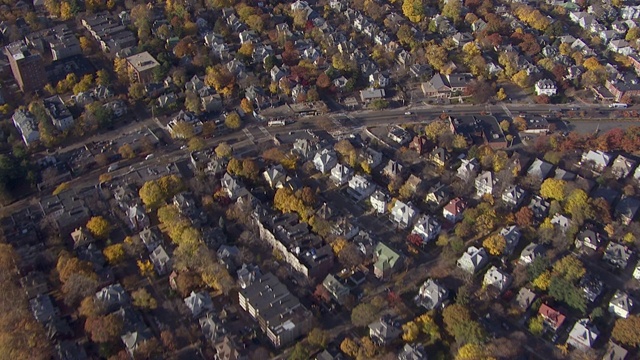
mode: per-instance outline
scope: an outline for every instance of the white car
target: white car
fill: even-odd
[[[403,114],[407,115],[412,115],[412,112],[408,111]]]

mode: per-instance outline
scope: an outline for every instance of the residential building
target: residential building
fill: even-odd
[[[441,226],[438,222],[435,217],[427,215],[422,215],[418,220],[412,230],[412,234],[418,234],[422,239],[423,245],[425,245],[431,241],[435,240],[439,234],[441,230]]]
[[[506,188],[502,195],[502,201],[509,207],[514,210],[519,208],[522,204],[524,200],[527,192],[518,185],[511,185]]]
[[[248,192],[246,189],[238,180],[227,173],[221,178],[221,184],[222,188],[226,194],[231,200],[235,200]]]
[[[576,237],[575,244],[576,248],[588,248],[594,251],[600,246],[604,243],[604,237],[599,231],[593,223],[587,223],[583,229],[578,233]]]
[[[347,192],[351,195],[358,201],[360,201],[372,195],[376,188],[374,184],[367,178],[359,174],[358,174],[350,178],[348,182],[348,187]]]
[[[163,247],[159,245],[150,253],[149,257],[154,266],[155,269],[159,276],[162,276],[171,272],[172,268],[172,263],[171,259]]]
[[[467,207],[466,201],[458,197],[451,200],[443,209],[443,215],[445,219],[453,223],[459,221],[462,217],[464,211]]]
[[[502,149],[508,146],[504,132],[500,127],[496,117],[489,115],[475,115],[471,116],[466,115],[455,117],[449,117],[448,122],[453,133],[464,136],[470,146],[474,144],[479,145],[488,145],[494,149]]]
[[[522,287],[519,291],[516,297],[516,303],[521,309],[525,311],[528,310],[531,305],[532,305],[536,298],[536,294],[532,291],[526,287]]]
[[[335,185],[339,187],[347,183],[353,174],[353,170],[349,167],[345,165],[338,163],[331,170],[330,178]]]
[[[614,160],[611,166],[611,170],[618,180],[627,177],[635,169],[637,164],[636,161],[624,155],[620,154]]]
[[[586,299],[590,303],[594,303],[597,297],[601,295],[604,290],[604,284],[602,280],[596,275],[592,273],[588,273],[582,277],[579,283],[580,288],[582,289]]]
[[[399,338],[402,333],[401,327],[395,325],[395,323],[389,316],[385,316],[374,322],[369,325],[369,336],[377,345],[384,346],[389,344],[398,338]]]
[[[612,241],[608,245],[603,256],[603,261],[605,261],[611,266],[615,269],[622,271],[626,268],[630,259],[633,254],[632,250],[626,246]]]
[[[185,304],[191,313],[193,318],[198,318],[208,312],[213,310],[213,304],[210,296],[208,292],[202,291],[197,293],[192,291],[188,297],[184,299]]]
[[[505,227],[500,230],[500,235],[505,239],[506,245],[505,249],[503,253],[506,255],[511,255],[517,246],[519,241],[521,237],[521,234],[518,227],[514,225]]]
[[[465,181],[476,177],[477,173],[480,168],[480,165],[477,159],[473,158],[469,160],[465,159],[461,159],[461,164],[457,171],[456,176],[462,180]]]
[[[250,285],[239,291],[239,303],[241,308],[249,313],[258,323],[261,329],[274,347],[279,348],[290,345],[298,338],[306,334],[311,330],[313,316],[287,288],[272,273],[267,273],[258,278]]]
[[[43,89],[47,82],[47,76],[45,72],[44,63],[40,54],[28,49],[23,40],[9,44],[4,48],[4,52],[8,59],[14,79],[23,93],[29,93],[34,91]]]
[[[635,279],[640,280],[640,261],[639,261],[634,269],[633,276]]]
[[[153,81],[153,69],[160,65],[159,63],[152,55],[145,51],[145,52],[140,53],[126,58],[127,63],[129,71],[133,73],[134,79],[137,82],[145,84],[149,83]]]
[[[43,324],[52,320],[57,317],[59,311],[53,304],[51,296],[47,294],[41,294],[30,300],[29,301],[29,306],[32,313],[36,321]]]
[[[402,128],[398,126],[392,126],[389,130],[388,134],[387,135],[390,139],[397,143],[401,145],[405,145],[411,141],[411,138],[409,132]]]
[[[603,360],[625,360],[627,359],[628,351],[619,345],[610,340],[607,346],[607,350],[605,354],[602,359]]]
[[[599,331],[595,325],[591,324],[588,318],[578,320],[570,332],[568,337],[567,343],[577,349],[585,351],[592,348],[599,335]]]
[[[146,228],[139,232],[139,236],[141,240],[149,252],[152,252],[155,248],[159,246],[162,240],[162,236],[159,233],[156,227],[151,228]]]
[[[557,87],[553,81],[549,79],[543,79],[538,81],[537,81],[534,88],[536,93],[536,95],[542,95],[551,96],[549,97],[556,95],[557,91]]]
[[[412,344],[406,343],[398,355],[398,360],[427,360],[427,353],[424,348],[423,344]]]
[[[487,263],[489,258],[484,248],[477,248],[474,246],[470,246],[462,255],[457,261],[457,266],[466,272],[475,273]]]
[[[609,154],[600,150],[590,150],[587,152],[583,153],[580,164],[583,165],[591,165],[595,171],[601,171],[608,166],[612,159],[612,156]]]
[[[444,287],[436,280],[429,278],[422,285],[419,290],[418,295],[414,299],[417,305],[425,308],[429,311],[435,309],[440,308],[444,306],[448,303],[449,297],[449,290]]]
[[[497,289],[501,293],[505,291],[510,285],[512,281],[512,277],[507,273],[501,270],[494,266],[491,266],[484,276],[483,281],[483,286],[491,286]]]
[[[17,129],[22,138],[24,143],[28,147],[32,144],[40,139],[38,128],[35,119],[32,115],[28,110],[17,109],[12,116],[12,120],[14,125]]]
[[[542,304],[539,309],[538,313],[543,319],[545,326],[551,328],[554,332],[558,330],[563,324],[566,318],[563,314],[547,305],[548,304]]]
[[[544,251],[544,247],[542,245],[535,243],[531,243],[525,247],[522,252],[518,261],[522,264],[530,264],[537,258],[542,255]]]
[[[611,92],[616,101],[620,101],[624,96],[634,97],[640,95],[640,83],[635,80],[628,81],[616,80],[611,80],[607,79],[605,84],[605,88]]]
[[[404,167],[398,162],[392,159],[390,159],[387,164],[383,169],[382,171],[382,175],[390,179],[401,177],[404,171]]]
[[[360,154],[364,161],[369,165],[370,169],[373,169],[380,165],[382,161],[382,153],[370,147],[366,147]]]
[[[627,318],[629,315],[634,305],[634,301],[630,298],[628,294],[620,290],[617,290],[609,303],[609,312],[621,318]]]
[[[436,147],[429,155],[427,159],[436,166],[440,167],[444,167],[447,163],[449,159],[449,155],[445,148],[440,147]]]
[[[135,204],[128,207],[126,212],[127,218],[129,221],[129,226],[131,230],[138,231],[142,230],[149,227],[150,223],[149,218],[143,208],[140,204]]]
[[[615,208],[614,214],[623,224],[628,225],[635,219],[636,219],[637,215],[640,210],[640,201],[637,197],[626,196],[620,200],[617,204]]]
[[[538,195],[533,195],[528,207],[532,210],[534,219],[539,221],[543,221],[547,217],[549,210],[550,206],[550,202]]]
[[[374,274],[377,278],[381,279],[385,278],[390,275],[393,271],[401,262],[401,255],[396,252],[386,245],[381,242],[376,245],[373,255],[374,255],[374,265]]]
[[[129,297],[124,289],[121,284],[117,283],[105,287],[98,291],[95,295],[95,300],[99,302],[106,308],[109,313],[129,303]]]
[[[552,171],[554,167],[553,165],[549,163],[536,158],[532,164],[527,171],[527,175],[535,177],[541,180],[544,180],[550,176]]]
[[[416,209],[410,204],[405,203],[397,199],[393,207],[390,212],[391,220],[395,223],[402,228],[407,228],[412,225],[414,220],[418,213]]]
[[[475,180],[475,184],[476,194],[479,198],[486,194],[492,195],[494,186],[496,182],[493,177],[492,172],[488,171],[483,171]]]
[[[429,189],[425,198],[425,202],[433,209],[438,208],[448,202],[452,194],[450,187],[440,182],[438,182]]]
[[[433,76],[429,81],[421,84],[421,89],[426,97],[447,98],[454,96],[458,96],[463,94],[467,88],[470,82],[471,76],[470,74],[455,74],[443,75],[439,73]]]
[[[322,283],[323,287],[328,291],[334,301],[335,301],[339,304],[343,304],[343,303],[350,294],[349,288],[343,284],[340,280],[336,279],[333,275],[329,274],[325,278]]]
[[[94,242],[96,240],[95,239],[92,235],[86,228],[82,227],[76,229],[70,234],[74,244],[74,248],[76,248],[87,245]]]
[[[369,89],[365,89],[360,91],[360,98],[363,103],[367,104],[372,101],[375,100],[380,100],[385,98],[386,97],[385,90],[383,89],[375,89],[371,88]]]
[[[332,169],[337,165],[337,157],[333,151],[327,149],[323,149],[323,150],[317,153],[316,154],[313,160],[314,165],[317,170],[324,174],[328,172]]]
[[[379,214],[384,214],[387,210],[387,205],[389,200],[389,196],[380,190],[375,190],[377,191],[373,192],[369,198],[372,208]]]
[[[43,103],[47,114],[55,127],[62,131],[69,129],[74,123],[73,117],[67,107],[64,103],[62,99],[59,95],[56,95],[51,97],[44,99]]]

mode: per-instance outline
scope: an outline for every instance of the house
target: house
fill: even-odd
[[[443,75],[439,73],[433,76],[429,81],[421,84],[421,89],[426,97],[445,98],[462,95],[468,87],[471,78],[470,74],[457,74]]]
[[[91,234],[86,228],[82,227],[83,228],[78,228],[70,234],[74,244],[74,248],[77,248],[94,242],[95,240],[93,236]]]
[[[635,219],[640,209],[640,200],[634,197],[626,196],[619,201],[615,208],[614,215],[621,220],[622,224],[628,225]]]
[[[113,311],[125,305],[129,302],[129,297],[124,289],[121,284],[117,283],[104,287],[95,294],[95,300],[101,303],[109,311]]]
[[[220,94],[210,94],[200,97],[201,107],[203,111],[209,113],[218,112],[222,110],[222,99]]]
[[[223,190],[230,199],[234,201],[247,192],[246,188],[236,179],[229,174],[230,173],[225,173],[221,180],[221,185]]]
[[[14,113],[12,117],[13,124],[17,129],[27,147],[40,139],[40,135],[38,129],[35,118],[33,116],[28,110],[17,109]]]
[[[431,187],[427,192],[425,199],[425,201],[429,206],[433,208],[437,208],[445,204],[449,200],[451,196],[451,192],[450,187],[439,182]]]
[[[607,153],[600,150],[590,150],[587,152],[582,154],[582,156],[580,164],[583,165],[588,165],[586,164],[592,165],[594,170],[601,171],[608,166],[611,161],[612,157],[611,155]]]
[[[404,129],[402,127],[396,126],[391,126],[387,135],[390,139],[399,144],[402,145],[408,144],[411,139],[410,134]]]
[[[399,338],[402,333],[402,331],[389,316],[385,316],[374,322],[369,325],[369,336],[377,345],[384,346],[389,344],[398,338]]]
[[[554,167],[553,165],[549,163],[536,158],[527,171],[527,175],[535,177],[541,180],[544,180],[549,177]]]
[[[591,324],[588,318],[578,320],[570,332],[568,337],[567,343],[575,348],[580,350],[585,351],[592,348],[599,335],[599,331],[595,325]]]
[[[605,354],[602,359],[603,360],[625,360],[627,359],[628,351],[619,345],[610,340],[607,346],[607,350]]]
[[[228,335],[224,335],[221,341],[215,343],[214,347],[216,352],[213,360],[249,360],[248,352],[243,345],[236,344],[236,342]]]
[[[462,255],[457,261],[457,266],[466,272],[470,273],[474,273],[484,266],[488,261],[489,257],[484,248],[477,248],[474,246],[470,246]]]
[[[493,177],[492,172],[488,171],[483,171],[475,180],[475,186],[477,197],[481,197],[486,194],[492,195],[494,186],[496,182]]]
[[[391,210],[391,220],[396,223],[399,227],[403,228],[407,228],[412,225],[414,220],[418,213],[416,209],[409,203],[409,205],[399,200],[397,200]]]
[[[347,191],[351,195],[357,200],[355,201],[360,201],[370,196],[375,190],[375,185],[367,178],[359,174],[349,178]]]
[[[147,341],[152,339],[153,335],[150,329],[142,324],[141,324],[133,331],[128,331],[121,335],[121,339],[125,347],[131,358],[133,358],[134,354],[139,347]]]
[[[353,174],[353,170],[347,166],[337,163],[331,170],[330,178],[335,185],[339,187],[347,183]]]
[[[427,353],[424,348],[423,344],[410,344],[406,343],[399,354],[398,352],[397,359],[400,360],[427,360]]]
[[[575,242],[575,246],[579,249],[584,247],[596,251],[598,247],[602,245],[604,241],[604,237],[593,224],[587,223],[583,229],[577,234]]]
[[[468,180],[476,177],[477,173],[480,168],[480,165],[477,159],[473,158],[469,160],[465,159],[461,159],[461,165],[458,167],[456,175],[459,178],[464,181],[468,181]]]
[[[444,167],[447,163],[449,159],[449,155],[448,153],[444,148],[440,147],[436,147],[429,155],[427,159],[436,166],[440,167]]]
[[[381,164],[382,160],[382,153],[370,147],[366,147],[365,150],[360,152],[360,156],[361,156],[363,161],[367,163],[369,166],[371,170]]]
[[[618,289],[609,303],[609,312],[621,318],[628,318],[629,315],[634,305],[633,300],[624,292]]]
[[[635,279],[640,280],[640,261],[639,261],[634,269],[633,276]]]
[[[360,91],[360,97],[362,102],[366,104],[374,100],[380,100],[385,98],[386,97],[385,90],[383,89],[378,89],[368,88],[370,89],[365,89]]]
[[[550,97],[556,95],[557,91],[557,87],[553,81],[549,79],[543,79],[536,82],[534,88],[537,96],[543,95],[550,96]]]
[[[129,226],[131,230],[135,231],[139,231],[146,228],[150,227],[150,222],[148,217],[142,206],[138,204],[128,207],[126,214],[129,221]]]
[[[393,179],[402,176],[404,168],[400,163],[391,159],[390,159],[386,166],[382,169],[382,175],[390,179]]]
[[[387,210],[387,204],[389,200],[389,196],[381,191],[376,189],[369,198],[372,208],[379,214],[384,214]]]
[[[604,284],[602,280],[597,276],[591,273],[588,273],[584,276],[583,276],[579,283],[579,285],[583,291],[586,299],[591,303],[595,302],[598,296],[600,296],[604,290]]]
[[[544,220],[547,216],[549,211],[550,206],[550,202],[538,195],[533,195],[531,201],[528,206],[532,211],[534,219],[540,221]]]
[[[507,147],[508,143],[505,135],[499,125],[497,118],[491,115],[465,115],[456,117],[449,116],[448,121],[452,132],[457,135],[462,135],[470,146],[474,144],[480,145],[485,144],[494,149],[502,149]]]
[[[413,139],[409,145],[409,149],[416,151],[420,156],[429,150],[432,147],[430,142],[425,135],[416,135]]]
[[[390,275],[393,270],[402,263],[401,255],[396,252],[386,245],[381,242],[376,245],[373,253],[375,262],[374,265],[374,274],[378,279],[383,279]]]
[[[537,258],[542,255],[544,251],[544,247],[542,245],[535,243],[531,243],[525,247],[521,253],[519,260],[520,264],[530,264]]]
[[[133,74],[134,81],[145,84],[151,82],[153,79],[153,69],[161,65],[159,63],[152,55],[145,51],[145,52],[140,53],[126,58],[126,60],[129,72]]]
[[[511,185],[506,188],[502,195],[502,199],[505,204],[512,209],[516,209],[520,207],[524,200],[527,192],[518,185]]]
[[[389,76],[386,74],[382,72],[377,71],[369,75],[369,83],[372,88],[384,88],[388,86],[390,81]]]
[[[633,49],[626,40],[620,39],[618,40],[614,40],[610,41],[606,48],[610,50],[611,51],[622,55],[626,55],[626,56],[630,55],[635,52],[634,51]]]
[[[152,252],[161,242],[161,236],[158,232],[156,227],[152,228],[146,228],[139,232],[139,236],[141,240],[144,244],[149,252]]]
[[[622,270],[626,269],[627,266],[630,259],[633,254],[632,250],[626,246],[612,241],[608,245],[603,256],[603,261],[605,261],[611,266],[615,269]]]
[[[413,193],[417,192],[420,187],[422,183],[422,180],[418,177],[413,174],[411,174],[407,180],[405,182],[403,186],[405,186]]]
[[[425,308],[429,311],[435,309],[443,307],[448,303],[449,297],[449,290],[444,287],[436,280],[430,278],[425,281],[420,288],[418,294],[414,299],[417,305]]]
[[[225,331],[220,322],[215,315],[211,313],[207,313],[207,314],[199,319],[199,324],[202,332],[204,336],[211,344],[215,344],[219,337],[223,336]]]
[[[313,159],[313,163],[316,169],[317,170],[324,174],[328,172],[332,169],[337,165],[337,157],[333,151],[327,149],[323,149],[322,151],[317,153]]]
[[[560,230],[564,233],[568,229],[571,224],[571,219],[570,219],[564,215],[557,213],[552,217],[551,222],[552,224],[557,225]]]
[[[502,252],[506,255],[511,255],[515,249],[521,237],[521,234],[518,227],[514,225],[508,226],[501,229],[500,234],[505,240],[506,244],[505,250]]]
[[[350,294],[350,289],[332,275],[328,274],[325,278],[322,283],[323,287],[328,291],[331,296],[337,303],[342,305],[343,303]]]
[[[519,307],[523,310],[526,311],[532,305],[536,298],[536,294],[529,289],[525,287],[522,287],[519,291],[516,297],[516,302],[518,306]]]
[[[29,301],[29,306],[32,313],[36,321],[43,324],[52,320],[57,317],[59,312],[57,308],[53,304],[51,296],[47,295],[41,294],[30,300]]]
[[[172,263],[171,259],[166,252],[162,245],[158,245],[150,254],[149,257],[154,266],[157,273],[161,276],[166,274],[170,272],[172,268]]]
[[[318,149],[319,145],[315,142],[306,138],[298,138],[294,143],[292,148],[291,153],[300,157],[304,160],[305,159],[309,159]]]
[[[450,222],[455,223],[461,219],[464,211],[467,207],[466,203],[462,198],[456,197],[449,202],[443,209],[443,217]]]
[[[484,276],[483,281],[483,286],[491,286],[497,289],[501,293],[505,291],[508,288],[512,281],[512,277],[507,273],[499,269],[494,266],[491,266]]]
[[[545,326],[551,328],[554,332],[558,330],[563,324],[566,318],[563,314],[547,305],[548,304],[542,304],[539,309],[538,313],[543,319]]]
[[[441,226],[438,222],[435,217],[427,215],[422,215],[418,220],[412,230],[412,234],[416,234],[421,237],[424,245],[436,239],[439,234],[441,230]]]
[[[281,164],[273,166],[264,171],[262,175],[268,184],[272,189],[279,188],[283,186],[286,180],[287,176],[285,171]]]
[[[620,154],[614,160],[611,166],[611,170],[618,180],[626,177],[636,168],[637,162],[624,155]]]
[[[43,103],[45,107],[45,111],[55,127],[61,131],[65,131],[75,124],[71,113],[59,95],[56,95],[51,97],[44,99]]]
[[[202,291],[197,293],[193,291],[188,297],[184,299],[185,304],[191,312],[193,318],[197,318],[202,315],[209,311],[213,310],[213,304],[210,295],[206,292]]]

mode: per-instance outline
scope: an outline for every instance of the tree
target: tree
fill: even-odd
[[[93,236],[100,239],[104,239],[108,238],[112,228],[111,224],[104,217],[100,216],[94,216],[87,222],[86,227]]]
[[[374,321],[378,315],[379,309],[375,306],[369,303],[361,303],[354,308],[351,313],[351,322],[354,326],[359,327],[363,327],[368,325]]]
[[[527,130],[527,120],[520,116],[513,118],[513,123],[515,127],[518,131],[523,131]]]
[[[435,142],[445,134],[451,133],[449,126],[444,121],[440,120],[433,121],[425,126],[425,136],[430,140]]]
[[[402,324],[403,333],[402,338],[405,342],[410,343],[414,342],[417,338],[419,334],[419,330],[418,326],[414,321],[410,321],[403,325]]]
[[[129,143],[123,145],[118,149],[118,153],[125,159],[132,159],[136,156],[135,152]]]
[[[509,121],[508,120],[505,120],[501,121],[499,125],[500,125],[501,130],[505,133],[508,133],[511,125]]]
[[[437,44],[433,44],[428,46],[425,50],[425,54],[426,58],[429,63],[434,69],[434,70],[439,71],[443,69],[447,62],[448,56],[447,50],[443,47]]]
[[[584,190],[580,189],[574,189],[569,195],[566,200],[564,207],[565,211],[570,214],[574,217],[584,216],[586,210],[588,206],[588,196]]]
[[[170,351],[175,351],[177,348],[177,343],[174,335],[172,331],[170,330],[163,330],[160,334],[160,336],[163,346],[169,350]]]
[[[612,337],[616,339],[619,342],[625,345],[636,348],[640,346],[640,316],[636,315],[631,315],[627,318],[620,318],[616,320],[614,327],[612,331]]]
[[[461,21],[461,10],[462,4],[460,0],[452,0],[446,2],[444,6],[442,11],[442,15],[455,23],[453,24],[459,24]]]
[[[232,153],[232,149],[230,145],[226,142],[222,142],[216,147],[215,151],[216,155],[222,158],[226,158],[230,157]]]
[[[114,340],[119,337],[122,330],[123,324],[119,314],[115,313],[110,314],[111,315],[93,317],[87,318],[85,322],[85,331],[90,334],[93,342],[100,343],[105,343]]]
[[[70,184],[67,182],[63,182],[56,187],[52,193],[52,195],[56,196],[70,188]]]
[[[381,99],[376,99],[372,101],[371,101],[370,105],[373,109],[377,110],[381,110],[386,108],[389,106],[389,102],[385,100]]]
[[[425,5],[423,0],[405,0],[402,5],[403,14],[411,21],[415,23],[421,22],[424,16],[424,11]]]
[[[532,225],[533,218],[534,214],[531,208],[525,206],[521,208],[517,213],[516,211],[515,218],[516,224],[520,227],[527,227]]]
[[[247,114],[251,114],[253,111],[253,105],[250,100],[245,97],[241,101],[240,106],[243,112]]]
[[[468,343],[458,349],[455,360],[470,360],[487,359],[486,354],[485,347],[479,344]]]
[[[124,247],[122,243],[117,243],[119,244],[114,244],[106,247],[103,251],[104,256],[111,265],[117,264],[124,260],[125,254]]]
[[[83,36],[82,35],[79,39],[79,43],[83,53],[86,55],[90,55],[93,51],[93,43],[87,37]]]
[[[496,95],[496,96],[498,100],[503,101],[507,98],[507,94],[505,92],[504,88],[501,87],[498,91]]]
[[[142,186],[139,191],[139,195],[141,199],[145,205],[148,209],[154,209],[159,207],[164,200],[163,192],[159,185],[156,181],[147,181]]]
[[[225,119],[225,126],[233,130],[237,129],[241,127],[241,121],[240,116],[235,112],[231,112],[233,113],[228,114]]]
[[[173,138],[180,139],[190,139],[195,135],[195,131],[193,125],[184,121],[178,121],[172,126],[171,130],[171,134]]]
[[[322,89],[325,89],[330,87],[332,83],[331,80],[328,75],[324,72],[322,72],[318,77],[316,80],[316,86],[317,86]]]
[[[528,328],[531,333],[536,336],[540,336],[542,333],[544,329],[544,322],[543,318],[539,315],[538,316],[531,318],[529,322]]]
[[[566,185],[565,181],[560,179],[548,178],[542,184],[540,190],[540,194],[543,198],[548,199],[560,201],[564,201],[564,193]]]
[[[348,243],[345,247],[338,255],[338,259],[345,267],[349,268],[353,268],[359,265],[364,261],[364,257],[362,253],[359,249],[356,244],[352,243]]]
[[[572,308],[582,313],[586,310],[585,298],[582,289],[578,288],[571,282],[561,277],[553,276],[549,285],[549,295],[557,300],[565,303]]]
[[[485,336],[484,332],[479,323],[471,319],[471,314],[467,308],[458,304],[454,304],[447,307],[443,310],[443,321],[447,332],[455,337],[457,343],[461,344],[474,343],[480,343],[484,340]]]
[[[627,31],[627,33],[625,36],[625,40],[628,41],[634,41],[640,38],[640,28],[636,27],[633,27]]]
[[[308,341],[310,345],[323,349],[326,347],[330,339],[330,332],[326,331],[319,328],[313,328],[309,333],[307,337],[307,341]]]
[[[192,91],[187,91],[185,95],[185,98],[184,105],[187,110],[197,115],[201,114],[201,104],[200,99],[197,94]]]
[[[355,341],[348,337],[347,337],[341,342],[340,346],[340,350],[348,356],[352,358],[356,358],[358,354],[359,350],[359,347]]]
[[[515,84],[522,88],[526,88],[530,86],[531,86],[531,79],[525,70],[521,70],[513,75],[511,79]]]
[[[137,101],[138,100],[142,99],[144,96],[144,84],[140,83],[134,83],[129,87],[128,94],[130,98]]]
[[[218,66],[208,67],[206,71],[205,84],[213,87],[219,93],[224,96],[230,96],[235,86],[235,76],[225,67],[221,65],[216,65]]]
[[[305,360],[309,359],[309,352],[307,348],[300,342],[297,342],[293,349],[288,358],[290,360]]]
[[[568,255],[556,262],[553,266],[553,272],[554,276],[559,276],[568,281],[572,283],[580,279],[585,275],[586,271],[582,262],[574,256]]]
[[[61,20],[65,21],[69,20],[73,18],[74,14],[70,5],[69,2],[62,2],[60,5],[60,16]]]
[[[533,284],[535,287],[543,291],[547,290],[551,282],[551,272],[549,271],[545,271],[540,274],[534,279]]]
[[[502,235],[498,234],[494,234],[486,238],[483,242],[483,247],[485,247],[491,255],[500,256],[504,251],[506,247],[506,243],[505,239]]]
[[[242,44],[238,50],[238,54],[245,57],[246,58],[250,58],[252,55],[254,50],[254,46],[252,42],[246,42]]]
[[[148,260],[143,261],[141,260],[137,260],[137,264],[140,274],[144,277],[152,277],[154,274],[154,267],[152,262]]]
[[[131,293],[133,301],[133,305],[139,308],[144,309],[148,309],[152,310],[157,308],[157,301],[145,288],[141,288]]]
[[[188,142],[188,150],[192,152],[199,151],[205,148],[206,144],[206,143],[202,138],[198,137],[192,137]]]

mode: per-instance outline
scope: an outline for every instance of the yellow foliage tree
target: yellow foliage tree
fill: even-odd
[[[486,238],[483,242],[483,247],[487,249],[490,254],[496,256],[500,256],[504,251],[506,247],[506,240],[502,235],[498,234],[494,234]]]
[[[118,153],[125,159],[131,159],[135,157],[136,156],[135,152],[131,146],[130,144],[124,144],[118,149]]]
[[[100,216],[94,216],[87,222],[86,227],[93,236],[100,239],[106,239],[111,231],[112,228],[110,223],[104,217]]]
[[[335,255],[338,256],[338,255],[348,244],[347,240],[344,238],[340,237],[333,241],[331,244],[332,249]]]
[[[125,256],[125,252],[123,244],[119,243],[118,244],[114,244],[106,247],[103,251],[104,256],[111,265],[114,265],[119,263],[123,260]]]
[[[461,347],[458,351],[456,355],[456,360],[480,360],[486,358],[485,348],[483,345],[471,343],[468,343]]]
[[[52,195],[56,196],[70,188],[70,184],[67,182],[63,182],[56,187],[52,193]]]
[[[144,260],[146,261],[138,260],[137,259],[137,264],[140,274],[144,277],[152,277],[154,274],[154,269],[153,265],[150,260]]]
[[[505,92],[504,88],[500,88],[497,93],[496,96],[498,100],[502,101],[506,99],[507,98],[507,94]]]
[[[415,23],[421,22],[424,16],[424,11],[425,5],[423,0],[404,0],[402,6],[403,14],[411,21]]]
[[[409,343],[414,342],[417,338],[420,332],[418,326],[414,321],[409,321],[411,322],[408,322],[402,326],[403,332],[402,338],[405,342]]]
[[[564,192],[566,185],[566,181],[559,179],[549,178],[542,183],[540,191],[540,195],[546,199],[550,199],[560,201],[564,201]]]

